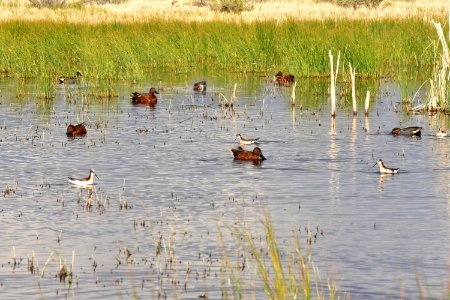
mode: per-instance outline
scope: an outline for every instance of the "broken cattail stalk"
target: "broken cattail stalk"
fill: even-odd
[[[292,86],[291,101],[292,106],[295,106],[295,102],[296,94],[295,90],[296,88],[296,82],[294,82]]]
[[[230,100],[230,106],[233,107],[234,105],[234,101],[236,97],[237,82],[236,84],[235,82],[232,94]]]
[[[331,50],[329,50],[330,63],[331,71],[331,86],[330,90],[331,98],[331,116],[335,118],[336,112],[336,83],[339,67],[340,55],[340,51],[339,51],[337,60],[336,65],[336,75],[334,72],[334,61],[333,56],[331,52]]]
[[[356,116],[357,114],[356,96],[356,83],[355,76],[356,78],[355,68],[352,68],[351,63],[349,63],[350,71],[352,86],[352,95],[353,111],[353,115]]]
[[[370,95],[370,91],[367,91],[366,95],[365,106],[365,116],[368,116],[369,114],[369,109]]]

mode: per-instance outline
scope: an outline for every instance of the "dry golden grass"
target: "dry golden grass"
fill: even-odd
[[[240,14],[222,13],[212,9],[208,6],[199,7],[196,0],[130,0],[122,4],[89,5],[59,9],[40,9],[32,7],[28,0],[0,0],[0,22],[12,20],[32,21],[43,20],[51,20],[59,22],[82,23],[98,24],[107,22],[136,23],[148,22],[153,19],[177,20],[187,22],[217,21],[234,22],[249,22],[269,20],[278,22],[282,22],[290,19],[303,20],[323,20],[328,19],[341,20],[370,19],[374,20],[416,18],[428,20],[432,18],[446,18],[449,8],[449,0],[385,0],[376,10],[363,7],[357,9],[340,7],[329,3],[318,3],[313,0],[259,0],[247,1],[253,4],[253,8]]]

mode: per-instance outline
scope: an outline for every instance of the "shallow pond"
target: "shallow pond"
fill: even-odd
[[[299,79],[296,107],[292,109],[289,89],[275,87],[258,75],[207,75],[208,89],[205,95],[192,93],[192,85],[200,76],[172,75],[131,85],[118,85],[119,97],[111,100],[96,100],[84,85],[71,86],[55,85],[56,96],[51,102],[35,98],[32,84],[18,88],[18,82],[1,80],[0,139],[2,205],[0,213],[0,292],[5,299],[62,297],[83,299],[140,298],[222,298],[222,285],[230,285],[224,270],[224,253],[239,262],[246,252],[232,228],[239,228],[264,241],[261,219],[266,212],[270,213],[278,240],[284,250],[295,242],[295,232],[304,243],[310,231],[313,262],[319,277],[319,288],[326,294],[326,278],[335,280],[339,295],[357,299],[418,298],[422,287],[431,298],[445,296],[450,258],[450,139],[434,137],[439,125],[449,126],[448,115],[409,114],[401,104],[402,99],[413,95],[418,86],[402,89],[399,84],[383,80],[370,83],[372,99],[369,117],[365,119],[362,104],[356,117],[352,116],[347,93],[341,99],[333,125],[328,104],[327,81]],[[267,160],[260,164],[234,161],[230,148],[237,147],[236,133],[260,139],[260,146]],[[245,297],[263,298],[264,293],[252,262],[247,260],[245,270],[239,271]],[[159,101],[155,107],[130,104],[129,95],[132,91],[147,91],[151,85],[159,86]],[[92,168],[97,174],[94,191],[78,189],[67,182],[67,176],[86,177]],[[389,134],[392,127],[423,126],[422,138],[396,137]],[[88,135],[72,139],[65,136],[67,124],[86,122]],[[219,92],[229,98],[235,81],[238,88],[234,111],[220,105]],[[401,168],[397,175],[380,175],[374,164],[380,157],[389,166]],[[60,267],[66,265],[70,269],[73,263],[72,284],[66,277],[60,282]]]

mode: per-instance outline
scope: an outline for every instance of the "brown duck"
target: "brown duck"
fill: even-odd
[[[242,148],[240,146],[235,149],[231,149],[235,159],[238,160],[263,160],[267,159],[263,156],[261,149],[259,147],[255,147],[252,151],[247,151]]]
[[[75,125],[70,124],[67,128],[66,133],[66,135],[70,136],[85,135],[87,132],[83,121],[83,123],[82,123]]]
[[[142,94],[138,92],[133,92],[131,96],[131,102],[135,104],[146,104],[155,105],[157,102],[157,96],[154,94],[159,94],[156,90],[156,89],[152,87],[150,89],[148,94]]]

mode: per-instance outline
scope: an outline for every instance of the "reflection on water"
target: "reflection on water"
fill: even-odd
[[[338,109],[336,118],[330,118],[327,103],[327,84],[316,79],[299,81],[302,107],[291,107],[290,90],[271,86],[262,78],[252,75],[207,78],[208,88],[206,94],[194,94],[191,85],[198,80],[172,74],[170,80],[161,85],[158,103],[153,107],[130,104],[129,99],[130,90],[146,90],[152,83],[132,87],[118,86],[119,98],[105,101],[90,99],[85,88],[55,86],[58,96],[47,104],[37,106],[34,98],[17,100],[14,95],[14,82],[0,82],[2,89],[0,139],[2,170],[0,181],[3,197],[1,212],[0,279],[2,293],[6,298],[32,297],[38,292],[41,298],[50,298],[54,295],[78,298],[130,298],[136,294],[142,298],[197,298],[205,294],[214,299],[222,297],[223,256],[236,257],[245,268],[240,273],[245,292],[262,299],[263,291],[250,258],[245,256],[239,238],[230,234],[230,228],[244,229],[253,233],[255,241],[263,241],[260,215],[269,210],[280,243],[290,243],[294,229],[303,238],[311,237],[314,263],[322,275],[333,274],[342,296],[346,293],[358,299],[375,299],[405,296],[409,298],[419,297],[415,275],[419,274],[433,295],[441,295],[448,278],[449,246],[450,210],[450,167],[449,138],[437,139],[434,135],[439,124],[448,124],[448,116],[440,114],[433,116],[394,111],[393,106],[398,90],[387,93],[384,84],[368,118],[361,113],[353,117],[351,107]],[[262,139],[259,145],[267,159],[260,164],[235,161],[229,149],[238,146],[234,140],[237,133]],[[80,189],[67,183],[67,176],[85,173],[94,168],[101,179],[90,189]],[[388,132],[399,125],[403,127],[419,125],[425,128],[423,138],[394,137]],[[86,122],[87,136],[67,139],[65,131],[68,124]],[[397,175],[380,175],[373,164],[380,158],[401,169]],[[234,110],[220,106],[219,92],[230,96],[235,81],[238,85]],[[72,282],[59,282],[59,276],[64,265],[73,275]],[[219,229],[223,236],[219,242]]]

